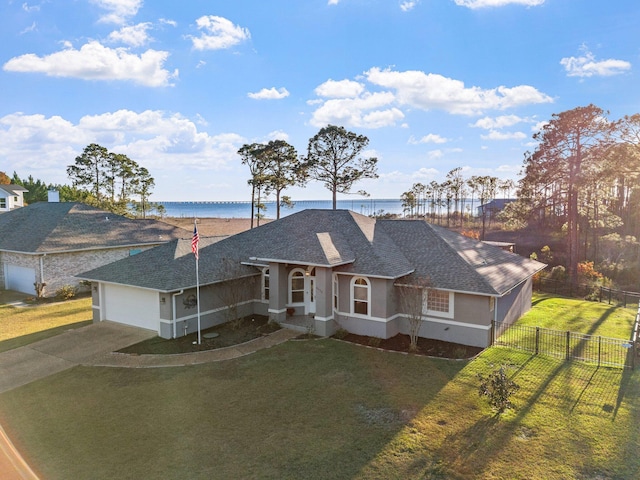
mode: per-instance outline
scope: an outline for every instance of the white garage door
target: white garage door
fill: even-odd
[[[7,263],[5,273],[6,283],[6,289],[35,295],[35,288],[34,284],[35,280],[35,269],[8,264]]]
[[[160,313],[158,292],[128,287],[113,285],[104,285],[103,293],[104,311],[104,319],[151,330],[158,332],[160,320],[159,319]]]

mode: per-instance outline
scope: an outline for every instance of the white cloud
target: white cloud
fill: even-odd
[[[27,27],[21,31],[20,32],[21,35],[32,32],[37,30],[37,25],[35,21],[28,27]]]
[[[621,74],[631,69],[631,63],[623,60],[612,59],[600,60],[596,60],[594,55],[587,49],[583,46],[583,55],[578,57],[566,57],[561,59],[560,63],[565,69],[568,76],[586,77],[597,76],[611,76]]]
[[[108,38],[110,42],[121,43],[136,47],[142,46],[149,42],[150,38],[147,31],[151,28],[151,24],[149,22],[145,22],[135,25],[123,27],[119,30],[111,33]]]
[[[323,126],[329,123],[337,123],[347,126],[374,128],[395,125],[405,117],[402,108],[427,110],[440,109],[452,114],[474,115],[490,109],[499,110],[531,104],[553,102],[550,97],[530,86],[524,85],[509,88],[502,86],[491,89],[484,89],[477,87],[465,87],[463,82],[435,74],[413,71],[398,72],[387,69],[372,68],[363,75],[371,85],[358,81],[346,80],[339,81],[328,80],[315,89],[315,93],[323,98],[308,100],[308,105],[317,106],[309,123],[315,126]],[[377,87],[382,87],[386,91],[370,92]]]
[[[119,111],[82,117],[76,124],[58,116],[27,115],[20,112],[0,117],[0,157],[4,159],[21,175],[27,172],[50,183],[67,183],[66,169],[89,143],[97,143],[114,152],[125,154],[150,170],[151,174],[157,178],[165,171],[170,173],[167,181],[172,182],[177,170],[186,169],[208,171],[225,171],[237,163],[237,150],[247,140],[234,133],[221,133],[214,136],[198,129],[199,119],[192,120],[178,114],[171,114],[161,111],[144,111],[139,113],[128,110]]]
[[[431,133],[417,140],[412,137],[408,140],[410,144],[423,144],[430,143],[441,144],[446,143],[450,140],[437,134],[431,134]]]
[[[506,115],[504,116],[500,116],[493,118],[489,117],[485,117],[476,121],[475,123],[470,125],[472,127],[486,129],[499,129],[512,126],[528,120],[522,118],[515,115]]]
[[[496,140],[500,141],[507,140],[521,140],[527,138],[527,135],[522,132],[503,132],[495,130],[491,130],[487,135],[481,135],[482,140]]]
[[[269,89],[264,88],[259,91],[260,92],[250,93],[247,94],[249,98],[260,100],[267,99],[267,100],[278,99],[282,99],[288,97],[290,94],[287,89],[283,87],[278,89],[274,87]]]
[[[443,157],[444,155],[444,151],[439,149],[436,149],[426,153],[428,159],[431,160],[439,159]]]
[[[327,98],[350,98],[359,96],[363,92],[365,87],[362,83],[346,79],[339,81],[335,81],[330,79],[314,89],[315,93],[319,96]]]
[[[138,11],[142,6],[144,0],[91,0],[91,2],[97,5],[101,8],[108,11],[108,13],[100,18],[100,22],[109,23],[124,24],[130,18],[136,15]]]
[[[310,123],[314,126],[322,127],[332,123],[358,127],[375,128],[392,125],[404,118],[404,114],[397,108],[389,105],[394,102],[394,96],[389,92],[367,93],[354,98],[346,98],[330,99],[324,102],[314,112]]]
[[[365,73],[368,80],[375,85],[395,90],[396,101],[400,104],[425,110],[441,109],[453,114],[462,114],[466,115],[481,114],[484,110],[493,109],[503,109],[530,104],[553,102],[550,97],[530,86],[524,85],[509,88],[502,86],[491,89],[483,89],[479,87],[466,87],[462,81],[451,79],[438,74],[426,73],[419,71],[407,71],[401,72],[388,69],[384,70],[375,67]]]
[[[328,5],[336,5],[338,4],[340,0],[328,0]]]
[[[229,20],[225,18],[217,16],[202,16],[196,20],[197,28],[203,33],[198,37],[191,36],[193,47],[197,50],[211,50],[226,49],[245,41],[250,38],[250,33],[248,29],[235,25]]]
[[[402,11],[406,12],[411,10],[416,7],[419,2],[419,0],[405,0],[400,3],[400,7]]]
[[[457,5],[466,7],[472,9],[477,9],[491,7],[501,7],[513,4],[519,5],[523,5],[529,7],[534,6],[538,6],[544,4],[545,0],[454,0]]]
[[[290,136],[285,132],[278,130],[277,131],[273,131],[268,134],[267,135],[268,140],[281,140],[289,142],[288,141],[290,140]]]
[[[37,12],[41,10],[40,5],[28,5],[26,2],[22,4],[22,8],[26,13]]]
[[[86,80],[119,80],[130,81],[142,85],[152,87],[168,86],[171,78],[177,76],[177,70],[173,74],[163,68],[169,54],[165,51],[148,50],[140,55],[133,54],[124,48],[111,49],[102,45],[96,41],[92,41],[82,46],[79,51],[68,46],[64,50],[41,57],[34,54],[27,54],[12,58],[4,64],[3,69],[7,71],[27,73],[43,73],[49,76],[78,78]]]

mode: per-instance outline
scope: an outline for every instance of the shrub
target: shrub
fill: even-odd
[[[75,297],[77,293],[77,289],[75,286],[69,285],[64,285],[56,291],[56,297],[63,300],[67,300],[71,299]]]
[[[513,381],[508,378],[506,371],[507,367],[503,364],[499,369],[495,370],[485,378],[482,374],[477,374],[480,381],[479,391],[478,392],[480,396],[486,396],[491,407],[499,414],[503,413],[507,409],[513,407],[510,398],[520,387]]]
[[[342,339],[346,338],[349,333],[346,329],[342,328],[340,328],[334,333],[334,337],[338,339]]]

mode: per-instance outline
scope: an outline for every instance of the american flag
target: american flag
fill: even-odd
[[[198,259],[199,257],[199,236],[197,228],[197,226],[194,222],[194,230],[192,239],[191,244],[191,249],[194,254],[195,258]]]

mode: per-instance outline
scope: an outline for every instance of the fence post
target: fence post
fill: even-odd
[[[598,367],[600,366],[601,360],[601,336],[598,336]]]
[[[572,332],[568,331],[566,333],[566,360],[570,360],[570,333]]]
[[[612,290],[610,287],[608,290],[609,293],[608,298],[608,303],[610,306],[611,302],[611,298]]]
[[[539,351],[539,337],[540,327],[537,326],[536,328],[535,345],[535,355],[538,355]]]
[[[603,289],[601,285],[599,288],[599,303],[603,302],[602,301],[602,293]]]
[[[627,293],[625,290],[624,295],[624,308],[626,308],[627,304]]]

